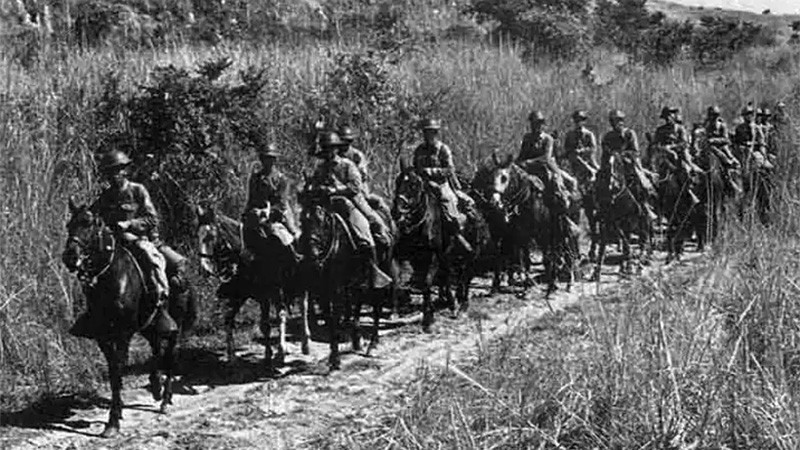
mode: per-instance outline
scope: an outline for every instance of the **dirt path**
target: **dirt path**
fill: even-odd
[[[371,358],[351,352],[343,354],[342,371],[328,374],[326,362],[328,352],[327,343],[313,342],[310,356],[302,356],[298,345],[290,343],[290,355],[279,379],[260,379],[257,370],[264,348],[258,344],[249,344],[239,350],[240,361],[233,365],[223,363],[222,349],[206,350],[194,349],[192,354],[183,356],[185,376],[177,386],[174,404],[168,415],[158,414],[158,406],[145,390],[146,374],[126,376],[122,428],[119,438],[107,440],[97,438],[107,417],[107,405],[73,403],[51,420],[24,428],[18,427],[0,428],[0,447],[27,449],[96,449],[111,448],[176,449],[281,448],[313,447],[315,436],[331,427],[361,425],[368,427],[401,402],[407,385],[426,367],[466,363],[475,353],[475,348],[521,324],[526,324],[550,311],[563,309],[582,301],[590,301],[599,291],[608,292],[622,288],[626,282],[615,274],[617,268],[607,267],[601,283],[582,282],[573,287],[572,292],[557,292],[547,305],[539,288],[532,289],[522,298],[512,293],[486,296],[488,280],[479,280],[469,313],[454,321],[447,310],[437,314],[437,326],[432,334],[424,334],[417,323],[383,331],[381,345]],[[658,255],[656,264],[647,270],[661,270],[663,255]],[[688,261],[698,257],[692,254]]]

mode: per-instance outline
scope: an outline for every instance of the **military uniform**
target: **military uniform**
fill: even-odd
[[[627,127],[623,127],[620,131],[613,129],[605,134],[601,141],[601,171],[604,175],[604,186],[607,190],[612,171],[610,164],[611,155],[629,154],[634,160],[634,174],[629,174],[635,177],[641,188],[650,195],[654,195],[654,189],[650,180],[646,175],[641,165],[639,145],[635,132],[631,129]]]
[[[750,169],[757,168],[771,168],[771,165],[767,159],[765,137],[763,133],[763,129],[754,121],[745,121],[736,127],[734,135],[734,142],[736,150],[736,155],[741,162]],[[750,164],[753,161],[755,165]]]
[[[392,282],[391,278],[378,268],[377,263],[375,239],[379,240],[381,244],[387,246],[391,245],[391,238],[383,222],[368,204],[364,196],[364,187],[360,172],[353,162],[334,153],[343,143],[336,133],[329,132],[320,138],[324,159],[317,167],[310,180],[309,189],[324,192],[328,196],[338,196],[345,201],[332,203],[337,213],[343,217],[348,224],[356,245],[357,251],[362,257],[372,275],[369,287],[378,288],[383,288]]]
[[[721,117],[719,108],[713,106],[708,108],[708,114],[703,126],[707,143],[710,151],[714,151],[720,160],[724,169],[722,173],[724,180],[731,192],[736,193],[741,191],[741,187],[736,183],[737,173],[740,166],[740,162],[731,151],[729,133],[727,125]],[[699,154],[699,160],[704,169],[708,169],[710,167],[707,159],[709,155]]]
[[[105,224],[118,232],[118,238],[134,252],[135,256],[146,263],[142,268],[147,277],[147,285],[155,291],[158,313],[154,321],[155,329],[160,333],[169,333],[177,331],[177,325],[169,315],[166,309],[170,288],[167,272],[167,260],[164,253],[159,249],[159,245],[163,248],[167,255],[171,256],[177,272],[182,266],[185,258],[160,242],[158,231],[158,214],[147,190],[143,185],[130,181],[125,178],[119,186],[112,185],[105,189],[90,207],[90,211],[101,218]],[[91,311],[87,311],[74,324],[70,331],[75,336],[95,338],[98,324],[94,323]],[[101,170],[115,170],[123,168],[131,163],[130,159],[120,151],[113,150],[103,155],[100,164]]]
[[[555,161],[553,154],[554,138],[542,131],[536,133],[526,133],[523,137],[520,152],[515,162],[531,174],[540,177],[545,183],[549,194],[550,206],[565,212],[569,207],[569,198],[566,191],[561,171]]]
[[[289,179],[278,169],[274,167],[267,172],[263,169],[253,172],[248,183],[248,198],[243,216],[244,222],[244,236],[245,246],[257,254],[256,248],[269,235],[277,237],[285,245],[291,245],[297,232],[289,204]],[[263,217],[263,211],[269,207],[269,217]]]
[[[596,160],[597,146],[597,141],[594,133],[582,126],[569,131],[564,138],[564,149],[571,168],[572,173],[583,180],[588,180],[594,177],[598,169]]]

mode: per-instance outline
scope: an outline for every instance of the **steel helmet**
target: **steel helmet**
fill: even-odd
[[[624,120],[626,116],[625,115],[621,110],[615,109],[616,110],[611,110],[608,117],[610,121],[617,121]]]
[[[584,121],[588,119],[588,115],[586,111],[580,110],[576,110],[572,115],[572,119],[575,121]]]
[[[341,140],[342,140],[346,142],[352,142],[355,138],[355,134],[353,130],[348,126],[344,126],[339,129],[338,134]]]
[[[439,130],[441,127],[441,122],[439,119],[427,118],[419,121],[419,128],[423,130]]]
[[[721,115],[721,110],[719,106],[713,105],[715,106],[709,106],[707,109],[707,116],[712,117],[717,117]]]
[[[542,123],[546,122],[546,119],[543,113],[539,110],[536,110],[531,112],[528,116],[528,120],[537,123]]]
[[[101,156],[98,166],[101,171],[106,171],[120,167],[123,167],[131,164],[132,160],[123,152],[119,150],[110,150]]]
[[[319,144],[323,149],[339,147],[345,145],[345,143],[336,132],[331,131],[327,131],[320,134],[319,139]]]

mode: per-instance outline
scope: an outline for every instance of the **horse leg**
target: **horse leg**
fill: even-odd
[[[235,318],[247,298],[245,295],[237,298],[232,297],[228,298],[224,321],[226,330],[226,345],[228,360],[230,362],[234,362],[236,358],[235,349],[234,329],[235,327]]]
[[[360,321],[363,298],[365,296],[373,297],[374,293],[374,289],[364,289],[363,291],[349,297],[350,299],[350,312],[352,323],[351,334],[352,348],[354,352],[359,352],[362,350],[360,332]]]
[[[432,331],[432,326],[434,322],[434,313],[432,304],[431,299],[431,292],[430,287],[426,287],[422,293],[423,301],[423,309],[422,328],[424,332],[429,333]]]
[[[310,355],[310,338],[311,334],[309,322],[309,297],[308,293],[303,293],[301,301],[302,326],[303,330],[302,341],[301,346],[301,350],[304,355]]]
[[[174,369],[175,353],[179,336],[179,333],[171,333],[166,340],[166,344],[163,355],[163,367],[165,378],[163,388],[163,398],[160,408],[160,412],[166,415],[168,406],[172,404],[172,399],[173,393],[172,386],[174,375]]]
[[[606,245],[606,237],[607,227],[604,222],[598,222],[598,231],[597,235],[598,245],[597,251],[598,251],[597,257],[595,263],[595,269],[593,275],[592,273],[591,281],[601,281],[601,277],[602,265],[604,261]]]
[[[272,297],[271,292],[265,292],[259,299],[261,312],[260,317],[260,330],[263,336],[265,349],[264,358],[264,366],[266,374],[270,376],[274,373],[273,356],[272,352],[270,316],[270,298]]]
[[[377,290],[372,293],[372,328],[369,345],[365,354],[369,356],[371,352],[377,349],[379,344],[379,337],[380,319],[384,301],[384,296],[392,299],[396,298],[397,294],[396,284],[392,283],[388,290]]]
[[[287,299],[286,294],[283,289],[279,288],[276,291],[275,303],[279,319],[279,336],[277,360],[277,363],[280,367],[284,365],[287,352],[287,324],[290,306],[286,300]]]
[[[342,292],[335,292],[330,294],[324,303],[328,305],[327,323],[329,335],[329,344],[330,348],[329,363],[329,369],[332,371],[341,369],[341,363],[338,345],[339,338],[340,318],[342,306]]]
[[[163,355],[160,337],[154,330],[151,334],[148,334],[147,339],[152,351],[152,355],[150,363],[152,365],[151,372],[149,376],[149,389],[154,400],[155,401],[162,401],[162,395],[161,369],[163,369]]]
[[[121,355],[125,350],[120,347],[129,345],[127,340],[117,341],[110,340],[98,342],[99,346],[107,361],[109,369],[109,379],[112,392],[112,398],[108,421],[105,426],[104,430],[100,436],[106,438],[110,438],[118,434],[122,417],[122,401],[121,397],[122,383],[122,363]]]

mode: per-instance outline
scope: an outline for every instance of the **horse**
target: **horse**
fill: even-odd
[[[707,243],[714,240],[718,233],[720,217],[725,213],[725,202],[731,197],[724,178],[724,173],[727,169],[723,166],[723,160],[728,158],[707,141],[705,129],[702,124],[694,124],[692,132],[692,147],[696,156],[697,165],[702,169],[699,177],[697,194],[700,202],[694,210],[692,220],[698,240],[697,249],[702,251]]]
[[[666,238],[667,250],[667,261],[680,258],[683,252],[684,241],[690,237],[695,228],[693,221],[695,216],[694,209],[699,201],[694,194],[695,182],[693,170],[686,162],[681,161],[675,149],[665,146],[651,143],[652,163],[658,177],[655,183],[658,200],[656,204],[656,215],[666,220],[667,224]],[[649,132],[647,136],[651,140]]]
[[[134,334],[139,333],[148,341],[153,352],[153,368],[149,378],[151,393],[155,401],[161,401],[160,410],[164,414],[172,403],[175,352],[181,333],[191,328],[196,317],[196,306],[193,291],[190,286],[179,287],[171,280],[171,291],[166,309],[178,326],[177,333],[161,334],[154,325],[159,309],[154,294],[150,292],[139,263],[132,252],[120,243],[115,233],[86,205],[77,206],[71,198],[69,204],[71,216],[67,224],[68,237],[62,257],[65,266],[82,280],[87,303],[98,328],[97,342],[107,362],[112,396],[109,417],[101,437],[112,437],[119,432],[122,415],[122,370],[127,360],[129,345]]]
[[[493,156],[494,167],[489,185],[484,187],[491,199],[495,209],[502,211],[508,224],[507,241],[506,245],[512,250],[511,256],[516,264],[525,266],[529,255],[530,242],[534,242],[542,253],[547,285],[546,291],[547,296],[558,289],[557,283],[560,273],[566,269],[568,291],[574,281],[575,264],[578,252],[577,239],[567,224],[566,217],[560,217],[551,210],[544,197],[545,186],[540,178],[530,174],[514,162],[510,154],[503,162],[495,152]]]
[[[330,370],[340,370],[339,336],[342,320],[351,315],[354,322],[351,335],[353,351],[361,351],[361,345],[358,323],[363,297],[368,297],[372,304],[372,330],[367,355],[378,347],[380,320],[384,299],[392,296],[393,284],[383,289],[375,289],[361,286],[365,279],[369,280],[369,272],[363,261],[364,256],[360,255],[346,222],[341,213],[354,206],[344,196],[329,196],[319,193],[311,186],[301,197],[303,209],[301,220],[302,231],[300,248],[303,258],[301,271],[306,290],[317,299],[323,308],[329,333],[330,354],[328,360]],[[380,250],[378,258],[381,269],[388,273],[393,273],[392,267],[391,248]]]
[[[648,195],[635,179],[635,156],[627,154],[617,155],[613,154],[608,156],[608,163],[599,172],[596,188],[599,228],[599,247],[593,279],[599,280],[607,244],[610,239],[619,239],[622,243],[622,258],[619,271],[623,274],[630,273],[632,256],[630,241],[630,236],[634,233],[639,233],[640,255],[649,258],[652,252],[650,241],[652,226],[643,199]]]
[[[398,230],[396,253],[398,261],[408,261],[413,268],[412,285],[422,290],[423,304],[422,329],[429,333],[434,322],[434,310],[431,301],[431,289],[434,284],[438,285],[440,299],[448,305],[455,316],[469,308],[469,284],[483,265],[490,239],[488,224],[472,205],[462,204],[459,209],[465,211],[464,237],[472,247],[472,252],[460,252],[454,249],[452,239],[446,228],[439,203],[433,190],[442,187],[432,186],[411,166],[401,159],[401,170],[395,180],[395,196],[392,209],[392,215],[396,222]],[[456,287],[455,297],[451,290],[452,284]]]
[[[203,274],[221,277],[222,282],[217,291],[218,298],[227,299],[225,317],[227,357],[230,362],[236,360],[234,338],[235,318],[241,308],[248,299],[256,299],[261,309],[260,328],[265,340],[265,368],[270,374],[274,369],[274,364],[283,365],[287,352],[286,348],[287,320],[292,301],[297,298],[301,298],[302,331],[301,352],[307,356],[310,352],[309,342],[310,336],[308,300],[301,288],[299,265],[292,249],[277,238],[271,237],[264,239],[256,250],[259,257],[245,252],[242,223],[223,214],[215,212],[213,208],[198,206],[195,211],[198,218],[198,241]],[[270,317],[271,306],[275,308],[280,321],[277,355],[273,364]]]

